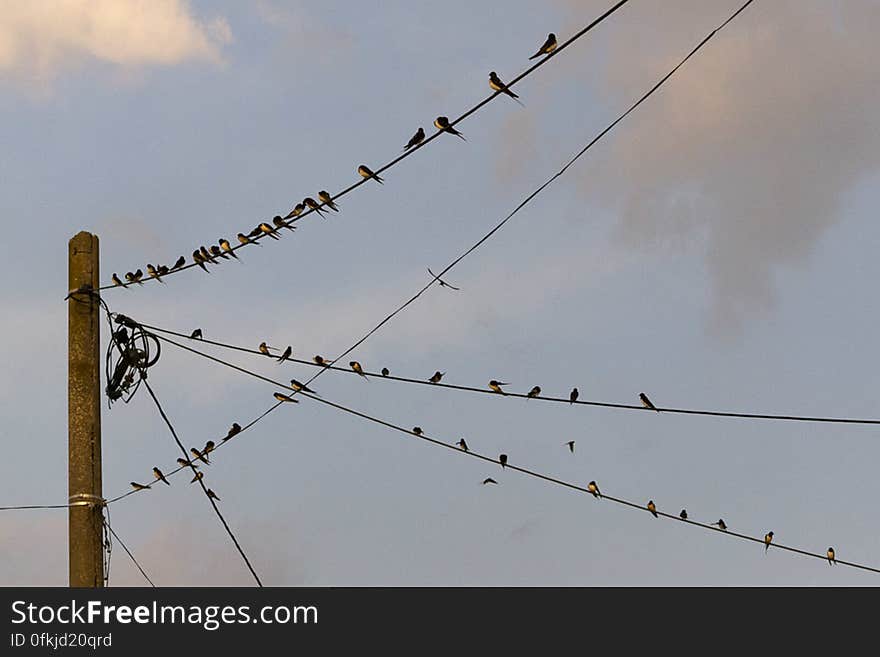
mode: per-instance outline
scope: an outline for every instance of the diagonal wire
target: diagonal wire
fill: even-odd
[[[105,526],[116,540],[120,544],[131,560],[150,585],[151,587],[156,588],[156,586],[129,549],[118,535],[113,529],[108,519],[105,518],[104,523]]]

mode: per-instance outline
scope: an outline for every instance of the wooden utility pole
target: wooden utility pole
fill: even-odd
[[[100,308],[97,297],[87,293],[74,293],[68,301],[68,487],[70,504],[68,529],[69,547],[69,586],[74,587],[102,587],[104,583],[103,556],[103,511],[101,453]],[[69,243],[69,291],[87,287],[95,291],[99,286],[99,241],[96,235],[83,231],[74,236]]]

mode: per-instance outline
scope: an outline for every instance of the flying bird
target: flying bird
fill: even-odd
[[[383,367],[381,371],[382,376],[385,377],[389,376],[390,372],[388,368],[387,367]]]
[[[202,479],[204,475],[202,471],[197,471],[194,476],[193,479],[191,479],[190,483],[194,483]]]
[[[412,432],[413,433],[418,436],[421,436],[423,432],[421,428],[422,427],[415,426],[417,427],[413,427]]]
[[[572,454],[574,452],[575,444],[575,440],[571,440],[564,443],[564,444],[568,446]]]
[[[716,522],[710,524],[715,525],[719,527],[719,529],[726,531],[727,530],[727,526],[723,519],[720,519]]]
[[[131,487],[135,490],[138,491],[143,490],[150,489],[150,485],[143,485],[136,482],[130,482]]]
[[[498,482],[489,476],[488,478],[484,479],[482,483],[483,485],[490,484],[497,484]]]
[[[765,555],[769,548],[771,543],[773,539],[774,533],[773,531],[769,531],[766,535],[765,533],[764,541],[765,547]]]
[[[423,141],[425,137],[425,133],[422,127],[420,127],[403,149],[405,151],[417,145]]]
[[[534,59],[543,55],[552,53],[557,47],[557,42],[556,37],[554,33],[550,33],[547,39],[538,51],[532,56],[528,59]]]
[[[299,403],[298,401],[290,396],[284,394],[279,392],[274,393],[274,398],[280,402],[286,402]]]
[[[307,387],[306,384],[302,383],[295,379],[291,379],[291,386],[295,391],[300,392],[300,391],[314,394],[318,394],[313,390]]]
[[[600,491],[595,481],[590,481],[587,487],[588,492],[590,492],[594,497],[599,498],[602,496]]]
[[[459,448],[460,447],[463,451],[468,452],[468,446],[463,436],[456,444]]]
[[[686,509],[682,509],[679,516],[682,520],[686,520],[688,519],[688,515]]]
[[[527,394],[528,399],[529,398],[534,398],[539,396],[541,392],[541,390],[540,386],[534,386]]]
[[[573,388],[570,394],[570,405],[577,401],[579,394],[577,387]]]
[[[451,126],[447,117],[443,116],[438,116],[434,121],[434,126],[441,131],[445,131],[460,137],[461,139],[467,141],[461,133]]]
[[[508,384],[508,383],[496,381],[497,380],[491,380],[488,385],[491,390],[502,395],[506,394],[501,387]]]
[[[227,435],[223,439],[224,442],[230,439],[242,431],[242,427],[236,422],[232,424],[232,425],[228,431]]]
[[[444,281],[438,276],[434,274],[430,268],[427,268],[428,273],[437,281],[440,283],[441,287],[447,287],[451,289],[456,291],[460,291],[460,288],[451,285]]]
[[[647,396],[645,393],[640,393],[639,397],[642,403],[645,408],[654,410],[659,412],[659,411]]]
[[[366,179],[372,178],[382,185],[384,183],[383,179],[374,173],[370,168],[363,164],[358,166],[357,173]]]
[[[191,332],[190,339],[202,339],[203,335],[202,336],[202,331],[200,328],[196,328],[192,333]]]
[[[261,342],[259,346],[258,345],[258,350],[263,354],[269,356],[271,356],[270,350],[273,349],[266,344],[266,342]]]
[[[649,501],[646,507],[652,514],[655,518],[659,517],[656,511],[656,507],[654,502],[652,501],[654,500],[649,500]]]
[[[506,465],[508,461],[508,456],[505,454],[500,454],[499,457],[499,461],[502,468],[506,467]]]
[[[170,481],[169,483],[164,475],[158,467],[153,467],[152,471],[155,479],[163,482],[170,486]]]
[[[493,90],[502,92],[514,99],[521,105],[523,105],[521,101],[519,101],[519,96],[510,90],[505,83],[503,83],[497,75],[495,71],[489,73],[489,85]]]
[[[214,499],[218,501],[221,501],[219,497],[214,493],[212,489],[208,489],[207,492],[208,497]]]
[[[200,460],[209,465],[210,465],[210,462],[204,454],[194,447],[190,449],[191,454],[196,457],[196,459]]]
[[[280,363],[288,359],[292,354],[292,348],[291,346],[287,346],[287,347],[282,354],[278,359],[278,363]]]
[[[186,261],[184,256],[180,256],[176,262],[174,264],[171,269],[172,271],[180,268],[184,266]]]
[[[116,285],[126,287],[125,283],[123,283],[116,273],[113,273],[111,277],[112,282]]]
[[[445,372],[435,371],[435,373],[427,380],[432,383],[436,383],[440,382],[442,378],[445,374]]]
[[[833,547],[829,547],[826,554],[829,565],[833,565],[836,563],[835,556],[835,552]]]
[[[350,365],[351,369],[363,378],[368,379],[363,371],[361,364],[357,361],[350,361],[349,365]],[[319,356],[315,358],[320,358]],[[323,363],[323,358],[322,361]]]
[[[339,211],[331,196],[327,191],[322,190],[318,192],[318,196],[319,200],[323,202],[326,206],[333,210],[337,212]]]

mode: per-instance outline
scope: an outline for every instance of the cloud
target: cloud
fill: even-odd
[[[231,31],[226,20],[220,17],[202,21],[193,16],[185,0],[30,0],[26,2],[6,2],[0,10],[0,73],[11,73],[46,81],[61,71],[91,59],[121,67],[166,66],[192,59],[220,62],[220,48],[232,39]]]
[[[675,241],[703,251],[713,292],[708,326],[716,335],[737,335],[746,321],[771,311],[775,302],[774,277],[781,268],[801,265],[830,227],[840,220],[841,203],[856,184],[880,166],[880,135],[875,118],[880,102],[880,75],[871,28],[880,20],[880,4],[851,1],[842,9],[817,1],[787,1],[752,6],[706,45],[679,73],[612,134],[602,150],[601,162],[590,166],[581,190],[592,200],[618,213],[617,240],[635,250],[646,250]],[[612,115],[625,107],[733,10],[736,2],[715,0],[703,3],[676,1],[639,5],[638,15],[607,28],[614,31],[601,58],[588,58],[591,73],[597,73],[597,93]],[[582,3],[566,0],[577,12],[579,21],[583,19]]]

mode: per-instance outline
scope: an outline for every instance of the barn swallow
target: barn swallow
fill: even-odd
[[[488,385],[489,388],[495,392],[503,395],[506,394],[501,388],[501,386],[508,385],[508,383],[500,382],[495,380],[491,380]]]
[[[448,118],[444,116],[438,116],[434,121],[434,125],[438,130],[445,131],[460,137],[463,140],[467,141],[462,134],[450,125]]]
[[[390,372],[388,368],[387,367],[383,367],[381,371],[382,376],[385,377],[389,376]]]
[[[468,451],[468,447],[466,442],[464,438],[463,437],[455,444],[459,447],[464,451],[466,452]]]
[[[286,228],[291,231],[295,231],[296,229],[295,227],[288,224],[280,215],[276,215],[273,219],[273,225],[278,229],[282,228]]]
[[[460,291],[460,288],[451,285],[439,278],[439,276],[435,275],[430,268],[427,268],[428,273],[437,281],[440,283],[441,287],[447,287],[451,289],[456,291]]]
[[[172,271],[180,268],[184,266],[186,261],[184,256],[180,256],[174,264],[171,269]]]
[[[660,412],[650,400],[645,393],[640,393],[639,397],[644,407],[650,409]]]
[[[160,265],[156,267],[159,274],[159,275],[163,276],[169,273],[169,271],[170,271],[168,267],[164,265]]]
[[[113,273],[111,277],[112,282],[116,285],[119,286],[126,287],[126,283],[125,285],[119,278],[117,274]]]
[[[502,468],[506,467],[506,465],[508,461],[508,457],[507,455],[503,453],[499,455],[499,461]]]
[[[288,359],[292,354],[292,347],[288,346],[281,355],[278,359],[278,363],[280,363]]]
[[[682,520],[686,520],[688,519],[688,515],[686,509],[682,509],[679,515],[679,516]]]
[[[405,151],[417,145],[423,141],[425,137],[425,133],[422,127],[419,127],[418,131],[416,132],[406,145],[403,150]]]
[[[575,440],[571,440],[565,443],[569,448],[571,453],[575,452],[574,451],[575,445]]]
[[[646,507],[651,513],[655,518],[659,517],[656,511],[656,506],[653,500],[649,500],[649,501]]]
[[[207,454],[214,450],[215,449],[215,445],[214,441],[210,440],[208,440],[205,445],[206,446],[202,449],[203,454]]]
[[[490,484],[497,484],[498,482],[489,476],[488,478],[484,479],[482,483],[483,485]]]
[[[715,525],[719,527],[719,529],[726,531],[727,530],[727,526],[723,519],[720,519],[716,522],[710,524]]]
[[[184,467],[190,467],[190,466],[197,469],[199,466],[186,459],[180,458],[178,458],[177,461],[178,465],[183,468]]]
[[[573,388],[570,394],[570,405],[577,401],[579,394],[577,387]]]
[[[528,399],[529,398],[534,398],[539,396],[541,392],[541,390],[540,386],[534,386],[527,394]]]
[[[217,264],[216,260],[203,244],[199,249],[200,254],[204,260],[213,264]]]
[[[590,492],[593,496],[600,499],[602,495],[595,481],[590,481],[587,487],[588,492]]]
[[[504,84],[493,70],[489,75],[489,84],[492,89],[496,91],[501,91],[515,100],[520,104],[523,105],[521,101],[519,101],[519,96],[510,90],[505,83]]]
[[[161,280],[161,276],[158,270],[152,264],[148,263],[146,266],[147,272],[150,277],[164,283],[165,282]]]
[[[418,436],[421,436],[423,432],[421,428],[422,427],[415,426],[417,427],[413,427],[412,432],[413,433]]]
[[[190,339],[202,339],[203,335],[202,336],[202,331],[200,328],[196,328],[192,333],[191,332]]]
[[[295,391],[300,392],[300,391],[318,395],[318,393],[306,386],[306,384],[300,382],[295,379],[291,379],[291,386]]]
[[[338,208],[334,202],[331,195],[325,190],[318,191],[318,199],[322,202],[328,207],[338,213]]]
[[[279,238],[275,233],[275,229],[268,225],[268,224],[264,222],[259,225],[259,228],[262,233],[267,235],[273,239],[278,240]]]
[[[153,474],[156,479],[165,483],[170,486],[170,484],[164,475],[158,467],[153,467]]]
[[[219,257],[225,260],[228,259],[228,255],[223,252],[218,245],[211,245],[210,250],[211,254],[216,257]]]
[[[259,224],[249,233],[248,234],[249,237],[256,237],[262,234],[262,230]]]
[[[194,476],[193,479],[191,479],[190,483],[194,483],[202,479],[204,475],[202,471],[197,471]]]
[[[212,489],[208,489],[207,492],[208,497],[214,499],[218,501],[221,501],[219,497],[214,493]]]
[[[277,401],[282,402],[286,402],[299,403],[298,401],[290,396],[284,394],[279,392],[275,392],[274,397]]]
[[[435,371],[435,373],[427,380],[432,383],[436,383],[440,382],[442,378],[445,374],[445,372]]]
[[[230,439],[242,431],[242,427],[236,422],[234,422],[228,431],[227,435],[223,439],[224,442]]]
[[[534,59],[543,55],[552,53],[557,47],[557,42],[555,34],[550,33],[547,39],[538,51],[532,56],[528,59]]]
[[[774,534],[773,531],[769,531],[766,535],[765,533],[764,541],[765,547],[765,555],[770,545],[773,539]]]
[[[829,547],[827,550],[826,554],[829,565],[833,565],[836,563],[835,556],[835,552],[833,547]]]
[[[313,360],[316,364],[321,366],[328,367],[332,364],[320,355],[314,355]]]
[[[238,233],[236,237],[240,244],[246,245],[249,244],[256,244],[261,246],[259,242],[255,242],[251,240],[249,236],[242,233]]]
[[[358,166],[357,173],[366,179],[372,178],[382,185],[384,183],[383,179],[374,173],[370,168],[362,164]]]
[[[136,283],[142,284],[141,281],[143,274],[142,270],[139,267],[134,273],[134,279]]]
[[[303,198],[303,204],[309,208],[315,211],[319,214],[323,216],[324,213],[319,204],[314,199],[310,197]]]
[[[270,356],[271,356],[270,351],[272,348],[267,345],[266,342],[261,342],[258,348],[259,352],[265,355]]]
[[[305,206],[301,203],[298,203],[288,214],[284,219],[290,219],[298,216],[305,210]]]
[[[210,466],[210,462],[207,457],[207,456],[194,447],[190,449],[191,454],[197,459],[202,461]]]
[[[143,490],[150,489],[150,485],[143,485],[136,482],[130,482],[131,487],[135,490],[138,491]]]
[[[195,263],[206,272],[210,273],[206,267],[204,259],[198,249],[194,250],[192,256]]]
[[[219,238],[219,244],[222,250],[226,253],[231,256],[235,259],[238,259],[238,257],[235,253],[230,244],[229,241],[224,238]]]
[[[124,276],[125,276],[125,279],[129,284],[138,282],[137,283],[142,285],[142,283],[136,279],[135,274],[131,272],[126,272]]]

